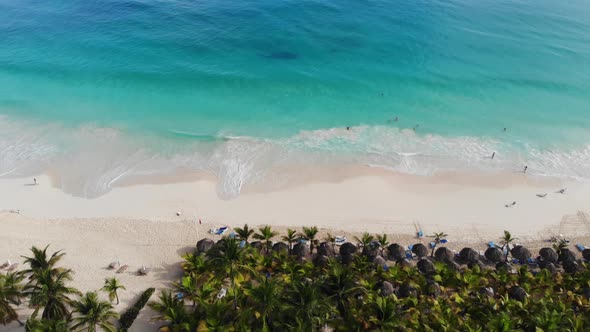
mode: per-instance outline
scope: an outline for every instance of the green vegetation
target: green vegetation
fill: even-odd
[[[416,243],[410,251],[395,243],[389,244],[387,235],[361,234],[357,244],[347,243],[335,247],[336,237],[329,234],[319,243],[319,230],[315,227],[303,228],[300,233],[290,229],[283,237],[266,225],[257,232],[245,226],[236,237],[225,237],[216,243],[210,240],[199,241],[198,250],[183,256],[182,266],[183,276],[149,303],[155,289],[149,287],[120,318],[118,331],[127,331],[146,304],[155,312],[152,319],[160,323],[160,331],[190,332],[195,331],[453,331],[590,331],[590,265],[568,249],[569,241],[555,238],[553,247],[542,248],[536,259],[506,231],[500,239],[501,247],[490,247],[483,256],[471,248],[463,248],[457,255],[443,245],[445,233],[434,233],[430,258],[426,246]],[[0,323],[5,325],[17,321],[30,332],[53,331],[116,331],[115,322],[118,316],[112,302],[118,299],[118,291],[126,289],[114,278],[106,279],[102,288],[104,301],[97,290],[83,294],[69,285],[74,271],[58,265],[64,256],[63,252],[48,253],[48,248],[40,249],[33,246],[30,257],[24,257],[26,270],[0,274]],[[18,307],[25,305],[34,310],[24,324],[19,320]],[[279,244],[272,241],[276,237],[288,242]],[[262,241],[248,243],[249,236]],[[413,251],[415,255],[411,260],[406,259]],[[513,262],[507,261],[509,253]]]
[[[0,322],[5,325],[13,321],[17,321],[24,326],[26,331],[36,332],[47,331],[97,331],[97,328],[106,331],[116,331],[112,322],[118,316],[109,302],[100,300],[96,292],[89,292],[83,295],[75,288],[68,286],[72,279],[73,270],[57,266],[66,253],[58,251],[50,255],[47,253],[48,247],[41,249],[32,246],[30,257],[23,257],[28,269],[22,271],[9,273],[5,275],[0,274]],[[29,306],[33,311],[32,315],[24,324],[18,320],[17,307],[23,304],[24,301]],[[117,283],[117,289],[122,289],[121,285]]]
[[[511,249],[514,259],[527,260],[531,255],[524,247],[512,245],[515,239],[507,231],[501,239],[502,247],[493,248],[499,261],[489,260],[468,247],[456,256],[441,244],[444,232],[432,235],[435,246],[430,256],[414,262],[401,258],[396,261],[387,261],[387,257],[400,257],[399,244],[388,245],[387,236],[366,234],[357,239],[362,250],[350,243],[337,247],[340,253],[334,253],[333,236],[328,235],[325,243],[317,244],[318,229],[306,228],[296,237],[294,229],[281,237],[267,226],[254,233],[254,238],[261,240],[261,245],[240,244],[241,240],[225,237],[207,251],[185,255],[183,265],[184,275],[172,290],[163,292],[149,306],[157,313],[153,319],[162,323],[162,331],[319,331],[327,327],[339,331],[585,331],[590,330],[590,267],[580,260],[558,260],[554,248],[544,248],[542,257],[530,264],[514,264],[506,261],[501,249]],[[290,250],[297,239],[305,239],[318,250]],[[286,242],[283,247],[272,245],[274,236]],[[561,243],[559,249],[565,251],[567,244]]]
[[[124,332],[128,330],[131,326],[135,320],[141,310],[148,302],[150,298],[156,290],[153,288],[149,288],[143,292],[137,302],[124,313],[121,316],[119,320],[119,327],[118,331]]]

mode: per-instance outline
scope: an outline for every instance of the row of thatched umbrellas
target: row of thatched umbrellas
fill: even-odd
[[[420,259],[417,264],[418,268],[424,272],[433,269],[432,260],[438,261],[450,264],[458,268],[462,263],[470,266],[477,265],[481,266],[495,264],[497,268],[510,268],[509,262],[506,262],[507,255],[501,248],[494,246],[488,248],[482,257],[476,250],[469,248],[464,248],[457,254],[447,247],[441,246],[434,253],[433,259],[428,257],[429,250],[423,243],[416,243],[411,248],[411,253]],[[378,245],[372,245],[361,247],[348,242],[340,246],[338,252],[341,262],[345,264],[352,262],[354,254],[359,253],[367,257],[376,264],[383,265],[388,260],[396,262],[401,265],[410,265],[408,250],[400,244],[395,243],[383,248]],[[565,248],[558,251],[548,247],[540,249],[537,259],[530,261],[533,256],[527,248],[517,245],[510,249],[511,256],[522,264],[530,263],[538,264],[540,268],[547,268],[551,270],[556,270],[557,266],[561,266],[567,272],[575,272],[579,265],[573,252]],[[336,256],[336,249],[333,243],[323,242],[317,246],[317,253],[314,260],[320,264],[327,262],[328,258]],[[309,246],[301,242],[292,246],[291,254],[302,258],[312,257]],[[197,244],[198,252],[206,252],[216,244],[212,239],[202,239]],[[289,244],[282,242],[275,242],[272,246],[272,251],[279,252],[289,252]],[[263,242],[255,241],[248,244],[252,247],[262,251]],[[590,249],[585,249],[583,254],[584,260],[590,260]],[[428,262],[420,263],[425,258]]]

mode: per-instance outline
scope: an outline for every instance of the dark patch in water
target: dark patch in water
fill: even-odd
[[[274,52],[264,56],[271,59],[284,60],[293,60],[298,58],[298,55],[295,53],[282,51],[280,52]]]

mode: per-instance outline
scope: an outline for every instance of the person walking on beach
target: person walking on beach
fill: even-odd
[[[38,182],[36,178],[33,179],[34,185],[38,185]]]
[[[491,159],[494,159],[496,153],[494,151],[491,156]]]
[[[528,167],[526,164],[523,171],[523,173],[526,173],[527,171]]]

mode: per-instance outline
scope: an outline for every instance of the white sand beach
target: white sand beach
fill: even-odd
[[[30,247],[50,245],[51,250],[63,249],[67,254],[62,264],[76,271],[73,285],[83,291],[100,289],[105,278],[116,274],[105,267],[115,259],[130,266],[127,272],[117,276],[128,289],[121,294],[122,303],[116,308],[122,312],[147,287],[164,287],[181,275],[179,265],[181,254],[193,248],[198,239],[207,236],[208,228],[225,225],[232,226],[269,224],[282,231],[287,227],[299,229],[303,225],[317,225],[325,233],[352,235],[359,232],[386,233],[393,240],[405,245],[420,241],[414,237],[418,224],[426,234],[443,231],[449,234],[450,246],[457,248],[467,244],[479,250],[490,240],[497,240],[504,229],[510,230],[524,244],[539,248],[549,236],[561,234],[575,241],[588,241],[590,237],[590,185],[554,179],[528,177],[522,174],[462,175],[449,174],[426,177],[403,175],[367,167],[337,170],[302,170],[301,175],[288,183],[273,189],[258,187],[246,188],[239,198],[228,201],[217,198],[215,181],[206,175],[195,181],[154,181],[150,184],[125,184],[98,198],[89,200],[68,195],[52,185],[54,180],[47,176],[38,176],[38,185],[32,185],[32,179],[0,179],[0,260],[20,261],[20,255],[27,255]],[[133,331],[155,330],[148,320],[149,313],[146,309],[134,326]],[[149,276],[136,276],[135,272],[143,265],[151,269]],[[558,189],[568,187],[564,194],[555,193]],[[504,206],[514,201],[518,202],[512,207]],[[543,199],[535,194],[548,193]]]

